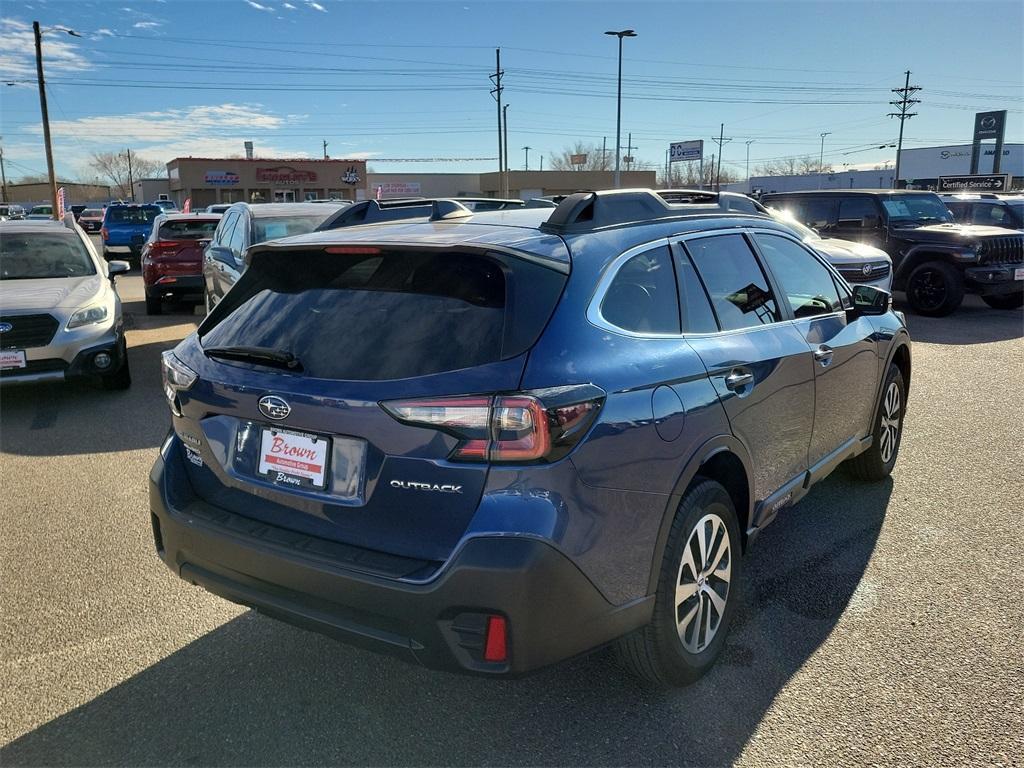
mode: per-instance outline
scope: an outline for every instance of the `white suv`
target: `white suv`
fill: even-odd
[[[126,261],[106,262],[98,256],[85,232],[67,215],[63,221],[0,221],[0,382],[5,385],[57,381],[73,378],[91,378],[105,389],[127,389],[131,383],[120,300],[113,284],[113,277],[130,269]]]

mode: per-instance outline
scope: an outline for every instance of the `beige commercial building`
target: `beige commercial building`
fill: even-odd
[[[370,173],[368,177],[368,193],[371,197],[379,195],[383,199],[403,197],[456,197],[465,196],[500,197],[498,172],[483,173]],[[550,171],[510,171],[508,197],[527,200],[538,197],[569,194],[574,192],[614,188],[614,173],[610,171]],[[624,188],[654,188],[657,183],[655,171],[622,171],[620,185]]]
[[[357,200],[367,197],[366,165],[364,160],[275,159],[271,158],[248,159],[240,158],[189,158],[172,159],[167,165],[170,196],[180,206],[189,198],[193,209],[216,203],[248,202],[252,203],[291,202],[329,198]]]
[[[110,187],[102,185],[86,184],[57,180],[57,188],[64,187],[67,198],[67,204],[106,203],[112,199],[112,191]],[[6,202],[25,204],[52,204],[51,195],[51,188],[47,182],[38,183],[6,184]]]

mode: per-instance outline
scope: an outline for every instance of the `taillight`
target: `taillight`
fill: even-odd
[[[173,241],[155,241],[149,245],[149,258],[158,258],[169,254],[167,253],[175,251],[179,248],[180,243]]]
[[[187,391],[197,380],[198,375],[174,355],[172,351],[164,351],[161,356],[162,368],[162,382],[165,396],[174,415],[181,416],[182,414],[178,397],[179,392]]]
[[[506,463],[550,462],[565,456],[586,432],[596,417],[604,398],[604,392],[593,385],[579,385],[535,392],[504,395],[430,398],[385,402],[380,405],[398,421],[414,426],[436,429],[460,439],[448,458],[455,461],[486,461]]]

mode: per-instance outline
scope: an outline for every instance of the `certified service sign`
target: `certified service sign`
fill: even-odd
[[[990,174],[986,175],[974,175],[942,176],[938,177],[938,192],[954,193],[959,192],[1000,192],[1009,191],[1011,184],[1011,176],[1007,174]]]

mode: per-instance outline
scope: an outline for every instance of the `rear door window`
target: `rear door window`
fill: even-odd
[[[707,290],[722,330],[732,330],[759,326],[780,320],[778,306],[767,279],[743,235],[717,235],[684,241],[685,246]]]
[[[834,198],[824,197],[817,198],[800,198],[781,202],[780,207],[790,211],[798,221],[809,227],[821,230],[834,226],[836,222],[837,202]]]
[[[565,275],[545,267],[507,256],[487,256],[456,251],[430,252],[359,248],[364,253],[334,254],[287,251],[260,253],[209,319],[213,326],[200,328],[203,346],[260,346],[289,351],[300,360],[304,376],[343,380],[381,380],[407,378],[478,366],[519,355],[534,343],[551,315],[565,282]]]
[[[867,197],[852,196],[841,198],[839,207],[838,220],[838,225],[847,228],[875,228],[878,224],[879,212],[873,200]]]
[[[606,321],[627,331],[670,334],[680,332],[678,295],[671,257],[667,246],[661,246],[633,257],[620,267],[601,302],[601,313]]]

